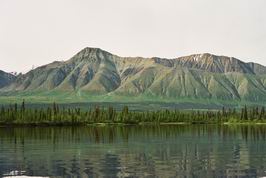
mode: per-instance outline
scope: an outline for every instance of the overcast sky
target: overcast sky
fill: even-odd
[[[25,72],[35,66],[46,64],[55,60],[66,60],[85,47],[98,47],[121,56],[137,56],[150,57],[155,56],[172,58],[184,55],[207,52],[222,55],[233,56],[245,61],[253,61],[266,65],[266,0],[0,0],[0,70]]]

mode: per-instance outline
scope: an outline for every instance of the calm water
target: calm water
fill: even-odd
[[[93,127],[29,128],[0,128],[0,177],[4,177],[12,175],[19,175],[49,177],[164,177],[250,177],[262,177],[266,176],[266,126],[204,126],[142,126],[120,127]]]

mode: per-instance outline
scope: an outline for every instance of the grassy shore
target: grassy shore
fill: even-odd
[[[232,123],[228,122],[222,123],[207,123],[209,122],[201,123],[196,123],[176,122],[158,123],[154,122],[147,122],[143,123],[90,123],[86,124],[82,123],[74,123],[76,124],[68,123],[0,123],[0,127],[47,127],[54,126],[58,127],[65,126],[97,126],[101,127],[110,126],[134,126],[139,125],[143,126],[160,125],[203,125],[254,125],[252,126],[259,125],[266,125],[266,123],[256,122],[246,122]]]

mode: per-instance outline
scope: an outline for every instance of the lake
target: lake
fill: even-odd
[[[210,125],[177,125],[149,126],[145,126],[99,126],[77,127],[34,127],[0,128],[0,177],[18,176],[61,177],[162,177],[200,177],[204,178],[211,177],[266,177],[266,126],[236,126],[226,125],[222,126]]]

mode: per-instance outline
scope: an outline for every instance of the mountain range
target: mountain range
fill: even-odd
[[[140,102],[145,101],[172,102],[220,103],[253,103],[262,104],[266,102],[266,67],[256,63],[246,63],[233,57],[219,56],[205,53],[170,59],[154,57],[150,58],[134,57],[121,57],[100,49],[87,47],[79,52],[70,59],[65,61],[57,61],[34,69],[25,74],[15,76],[11,74],[0,71],[0,100],[6,100],[23,97],[32,99],[36,101],[40,100],[59,100],[62,102],[71,102],[80,101],[84,102],[95,101],[113,101],[117,102],[126,101],[136,101]]]

